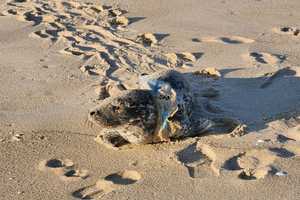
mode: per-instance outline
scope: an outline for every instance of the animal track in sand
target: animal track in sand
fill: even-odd
[[[50,160],[45,160],[41,162],[40,161],[39,167],[38,165],[39,170],[46,172],[50,172],[56,175],[61,179],[64,181],[76,181],[78,180],[87,178],[89,176],[88,171],[89,170],[81,170],[74,168],[74,164],[71,160],[67,159],[63,160],[57,159],[48,159]]]
[[[178,162],[187,168],[189,176],[193,178],[203,178],[212,175],[210,168],[211,160],[205,155],[200,151],[197,149],[197,145],[196,143],[188,146],[182,150],[175,153],[176,159]]]
[[[190,145],[184,149],[175,153],[175,154],[177,161],[186,167],[188,171],[190,177],[194,178],[198,178],[205,177],[209,174],[208,168],[211,162],[211,160],[197,149],[196,143]]]
[[[296,154],[290,151],[285,148],[279,147],[273,147],[275,148],[270,148],[270,151],[274,152],[277,156],[284,158],[288,158],[296,156],[294,155]]]
[[[210,37],[203,37],[199,40],[198,40],[199,42],[214,43],[231,44],[249,44],[254,42],[256,41],[252,39],[239,36],[220,37],[214,37],[208,36]],[[195,39],[194,37],[193,41],[197,41],[196,37]]]
[[[279,169],[275,164],[277,159],[288,159],[300,155],[300,139],[299,135],[300,131],[300,117],[293,117],[287,120],[280,120],[275,123],[276,124],[280,123],[280,131],[282,132],[272,139],[260,139],[253,137],[252,139],[243,141],[238,138],[223,137],[218,139],[216,137],[213,141],[209,140],[199,140],[196,147],[193,151],[194,157],[200,157],[204,155],[211,161],[210,168],[217,176],[221,175],[229,175],[237,177],[244,180],[251,180],[260,179],[276,175],[281,176],[282,174],[286,175],[287,173]],[[266,130],[266,135],[271,129],[273,133],[276,129],[273,126],[271,122]]]
[[[172,68],[176,67],[181,67],[185,66],[186,63],[193,63],[200,59],[204,53],[200,52],[192,52],[194,53],[188,52],[180,52],[178,53],[167,53],[160,57],[159,56],[157,62],[163,63],[169,67]]]
[[[141,174],[136,171],[132,170],[125,170],[120,172],[112,174],[109,175],[104,178],[99,180],[93,185],[82,188],[72,193],[72,194],[75,198],[84,199],[98,199],[111,192],[120,188],[124,186],[133,184],[141,180],[142,178]]]
[[[30,0],[24,1],[12,0],[7,3],[2,15],[7,16],[15,16],[17,20],[34,22],[33,23],[37,30],[29,35],[32,37],[45,39],[52,42],[54,46],[64,47],[60,52],[69,55],[77,56],[82,59],[83,63],[82,70],[86,75],[103,76],[107,76],[114,79],[121,79],[124,77],[129,77],[133,75],[145,73],[149,74],[158,70],[183,66],[185,62],[194,62],[195,59],[186,55],[183,59],[179,58],[169,60],[161,50],[155,46],[158,42],[169,34],[154,34],[148,33],[135,36],[136,39],[124,38],[125,32],[133,35],[137,35],[126,28],[127,25],[143,18],[127,18],[123,15],[126,11],[116,7],[106,6],[99,5],[101,4],[80,2],[72,0]],[[95,60],[96,57],[97,64],[91,64],[91,60]],[[142,39],[142,45],[138,40]],[[122,77],[117,75],[122,73]],[[146,46],[152,46],[150,49]],[[128,73],[128,76],[123,75]]]
[[[115,96],[120,94],[121,92],[126,90],[126,88],[123,84],[118,82],[111,81],[106,83],[101,84],[95,88],[95,92],[98,96],[99,101],[100,100],[103,100],[111,96]]]
[[[97,99],[102,100],[109,97],[118,95],[122,91],[129,89],[137,89],[138,74],[130,78],[134,81],[130,83],[126,82],[117,81],[107,78],[108,70],[109,72],[109,67],[105,63],[101,57],[95,55],[88,59],[85,63],[86,64],[79,69],[86,74],[93,75],[100,75],[102,79],[95,87],[95,92],[99,98]],[[189,52],[183,52],[179,53],[169,53],[165,54],[161,57],[155,57],[157,63],[161,63],[167,65],[168,67],[185,65],[183,64],[186,62],[190,64],[197,61],[204,53],[198,52],[191,53]],[[215,79],[219,78],[221,75],[216,69],[212,68],[206,68],[203,70],[195,72],[195,75],[206,77],[211,77]],[[148,73],[143,73],[142,76]]]
[[[284,27],[279,27],[281,28],[276,27],[271,30],[274,32],[274,33],[286,35],[299,36],[300,32],[300,29],[299,29],[295,27],[291,27],[288,26]]]
[[[262,149],[258,149],[254,147],[248,149],[241,147],[237,149],[232,148],[228,147],[223,147],[211,144],[202,144],[200,141],[197,146],[197,147],[212,160],[211,168],[216,175],[224,174],[228,174],[228,172],[232,172],[234,176],[244,180],[251,180],[264,178],[271,175],[275,175],[275,173],[279,171],[273,164],[277,156],[273,153],[268,148]]]
[[[277,65],[278,65],[284,62],[287,58],[287,56],[286,55],[274,54],[263,52],[250,52],[252,53],[242,55],[242,57],[246,60],[251,62],[256,65],[259,64]]]
[[[281,134],[280,133],[277,137],[277,141],[280,143],[285,143],[289,141],[295,141],[295,140],[285,136]]]
[[[300,116],[296,117],[293,117],[289,119],[282,121],[282,124],[285,126],[281,133],[277,135],[277,141],[285,145],[286,144],[294,144],[300,142]],[[299,148],[300,150],[300,145]]]
[[[251,150],[247,152],[239,156],[238,155],[237,161],[238,167],[242,170],[240,174],[239,173],[239,178],[247,180],[264,178],[269,175],[274,174],[276,173],[275,169],[272,165],[276,157],[267,150]]]

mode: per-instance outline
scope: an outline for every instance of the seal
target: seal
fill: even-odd
[[[138,144],[144,144],[155,143],[195,136],[199,135],[209,127],[209,120],[194,120],[192,116],[194,103],[193,100],[193,94],[188,83],[182,74],[174,70],[169,71],[162,72],[151,75],[142,76],[139,85],[138,89],[123,91],[121,94],[104,99],[96,108],[90,111],[89,116],[89,120],[93,123],[98,125],[101,129],[99,137],[103,143],[111,147],[119,147],[127,143]]]

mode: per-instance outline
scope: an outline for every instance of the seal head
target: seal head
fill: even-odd
[[[128,91],[124,91],[119,95],[115,97],[110,97],[102,101],[100,105],[89,113],[89,120],[95,124],[99,125],[101,129],[100,136],[104,142],[114,146],[119,146],[125,143],[140,144],[151,143],[154,132],[156,127],[157,117],[157,110],[155,102],[153,96],[149,90],[132,90]]]

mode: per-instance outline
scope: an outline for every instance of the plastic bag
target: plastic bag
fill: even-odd
[[[156,103],[158,110],[158,120],[156,128],[153,142],[169,141],[171,135],[173,135],[175,131],[180,131],[181,125],[177,123],[173,123],[172,121],[168,120],[175,115],[178,110],[179,101],[181,100],[181,97],[177,95],[176,91],[171,87],[169,83],[156,79],[150,75],[148,76],[142,76],[140,79],[140,89],[150,90],[155,98]]]

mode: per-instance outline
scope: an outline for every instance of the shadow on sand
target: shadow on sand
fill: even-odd
[[[199,97],[195,106],[195,111],[199,117],[218,118],[232,118],[242,122],[248,126],[253,131],[258,131],[267,127],[267,123],[275,120],[291,118],[299,116],[300,110],[300,77],[298,77],[296,71],[291,68],[284,68],[262,77],[246,78],[227,78],[223,76],[238,69],[226,69],[220,71],[223,77],[216,80],[207,81],[203,81],[203,78],[196,78],[194,74],[190,73],[185,74],[186,77],[192,85],[193,92],[197,92]],[[208,88],[213,88],[218,91],[218,95],[211,98],[203,97],[202,91],[206,90]]]

